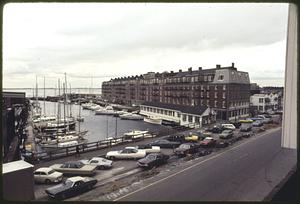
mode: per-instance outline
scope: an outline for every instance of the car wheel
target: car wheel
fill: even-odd
[[[46,184],[50,184],[51,182],[51,180],[47,179],[45,181]]]
[[[111,160],[115,160],[115,157],[114,156],[110,156],[109,159]]]
[[[106,168],[103,166],[99,166],[98,169],[103,170]]]
[[[66,197],[66,195],[65,194],[61,194],[60,199],[64,200]]]

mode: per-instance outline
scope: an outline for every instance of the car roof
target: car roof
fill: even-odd
[[[205,137],[205,139],[214,139],[211,137]]]
[[[68,180],[74,182],[81,181],[79,180],[84,180],[84,177],[78,176],[74,176],[76,177],[71,177],[66,180]]]
[[[125,149],[138,149],[135,147],[125,147]]]
[[[68,161],[63,164],[84,164],[80,161]]]
[[[54,169],[51,168],[49,167],[44,167],[40,168],[34,171],[39,172],[48,172]]]

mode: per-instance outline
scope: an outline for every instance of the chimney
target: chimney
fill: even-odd
[[[234,68],[234,63],[232,63],[232,68]]]
[[[202,69],[202,67],[199,67],[198,70],[201,71]]]
[[[171,75],[172,74],[175,72],[171,71]]]
[[[191,74],[192,70],[192,67],[188,68],[188,70]]]
[[[222,67],[218,64],[216,66],[217,69]]]
[[[179,73],[183,72],[181,71],[183,70],[179,69]]]

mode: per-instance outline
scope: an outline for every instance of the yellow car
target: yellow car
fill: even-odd
[[[185,141],[195,142],[199,140],[199,136],[195,135],[187,135],[189,136],[185,136]]]

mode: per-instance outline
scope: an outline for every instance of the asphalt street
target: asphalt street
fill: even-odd
[[[263,200],[286,175],[291,168],[296,164],[296,151],[281,148],[281,128],[269,133],[268,131],[261,136],[250,138],[247,141],[236,146],[227,151],[222,152],[204,160],[196,161],[190,166],[183,169],[178,169],[178,171],[158,180],[153,180],[134,190],[113,199],[119,201],[259,201]]]

